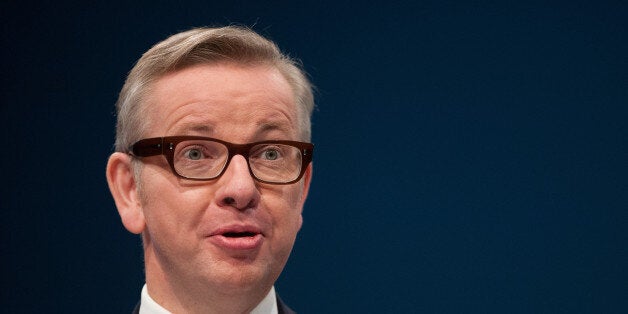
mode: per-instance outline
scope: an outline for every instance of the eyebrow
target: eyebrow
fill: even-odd
[[[211,125],[207,123],[200,124],[198,123],[186,123],[182,125],[181,125],[175,129],[177,134],[178,133],[184,134],[193,133],[204,134],[204,135],[213,133],[214,129],[215,128]]]
[[[263,133],[264,132],[272,131],[276,130],[285,131],[289,130],[287,123],[285,123],[274,121],[263,121],[259,123],[258,124],[258,131]]]
[[[285,139],[292,134],[292,129],[290,121],[285,121],[281,119],[274,119],[265,119],[254,122],[254,133],[250,135],[252,140],[270,139],[266,136],[270,136],[274,139]],[[215,136],[216,128],[211,121],[190,121],[183,123],[170,131],[177,135],[195,135],[213,137]]]

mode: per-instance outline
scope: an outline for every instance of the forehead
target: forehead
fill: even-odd
[[[268,66],[247,66],[225,63],[208,65],[198,65],[168,74],[155,82],[152,86],[146,101],[149,121],[147,135],[154,136],[197,134],[212,136],[224,136],[224,133],[233,134],[235,129],[236,133],[246,133],[250,138],[260,132],[276,132],[278,137],[296,137],[298,127],[296,106],[293,92],[288,82],[276,68]]]

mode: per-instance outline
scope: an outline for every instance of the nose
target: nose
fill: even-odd
[[[249,171],[247,160],[242,155],[235,155],[231,160],[225,172],[219,179],[218,183],[220,186],[215,195],[217,204],[223,207],[232,207],[240,210],[244,210],[255,207],[259,203],[260,195],[254,180]]]

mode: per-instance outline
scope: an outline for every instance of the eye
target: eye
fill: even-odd
[[[279,158],[280,156],[280,154],[278,150],[273,148],[268,148],[270,149],[266,149],[262,154],[262,158],[266,159],[267,160],[275,160]]]
[[[191,160],[200,160],[202,157],[203,159],[203,154],[201,150],[196,148],[191,148],[193,149],[188,149],[184,154],[184,156]]]

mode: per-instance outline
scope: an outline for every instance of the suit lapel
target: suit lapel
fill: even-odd
[[[278,310],[278,314],[295,314],[295,312],[286,305],[281,299],[277,293],[276,295]]]

